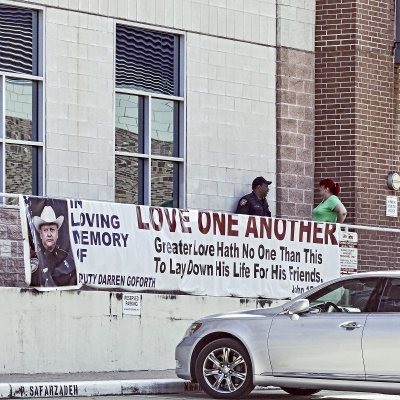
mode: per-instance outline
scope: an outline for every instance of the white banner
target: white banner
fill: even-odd
[[[78,288],[84,285],[103,289],[116,288],[134,291],[171,291],[199,295],[273,298],[277,299],[292,298],[324,281],[338,277],[340,268],[338,238],[339,225],[331,223],[289,220],[215,212],[166,208],[88,201],[46,199],[33,197],[20,197],[23,230],[25,239],[25,259],[27,283],[44,290],[66,288]],[[48,226],[59,229],[56,248]],[[54,251],[60,255],[53,257]]]

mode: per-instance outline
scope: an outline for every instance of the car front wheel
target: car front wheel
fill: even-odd
[[[196,362],[196,377],[202,388],[209,396],[216,398],[235,399],[245,396],[253,390],[252,370],[250,358],[246,349],[241,343],[233,339],[227,338],[225,339],[218,339],[205,346],[200,352]]]
[[[282,387],[280,388],[290,394],[294,395],[307,396],[314,394],[320,391],[321,390],[315,389],[308,389],[294,388],[290,388]]]

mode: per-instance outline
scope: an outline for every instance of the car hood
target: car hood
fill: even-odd
[[[221,319],[237,319],[254,318],[258,318],[276,315],[282,311],[283,311],[283,305],[279,306],[263,309],[265,308],[247,310],[243,311],[236,311],[211,315],[201,318],[195,322],[198,322]]]

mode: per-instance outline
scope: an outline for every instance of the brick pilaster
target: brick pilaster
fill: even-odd
[[[277,191],[277,216],[283,218],[310,219],[313,204],[314,144],[314,54],[308,52],[290,49],[281,47],[277,49]]]

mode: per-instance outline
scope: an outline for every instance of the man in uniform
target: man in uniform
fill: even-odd
[[[269,191],[269,186],[272,182],[267,180],[260,176],[254,179],[252,183],[252,192],[242,197],[239,201],[236,210],[236,214],[242,214],[264,216],[271,217],[271,215],[268,204],[266,198]]]
[[[45,206],[40,216],[33,217],[33,223],[40,236],[41,242],[41,247],[37,250],[37,254],[39,261],[39,265],[32,269],[31,281],[31,285],[44,287],[65,286],[76,285],[77,281],[75,264],[71,249],[68,251],[61,248],[57,245],[58,235],[59,230],[64,221],[64,216],[60,215],[57,219],[55,213],[51,206]]]

